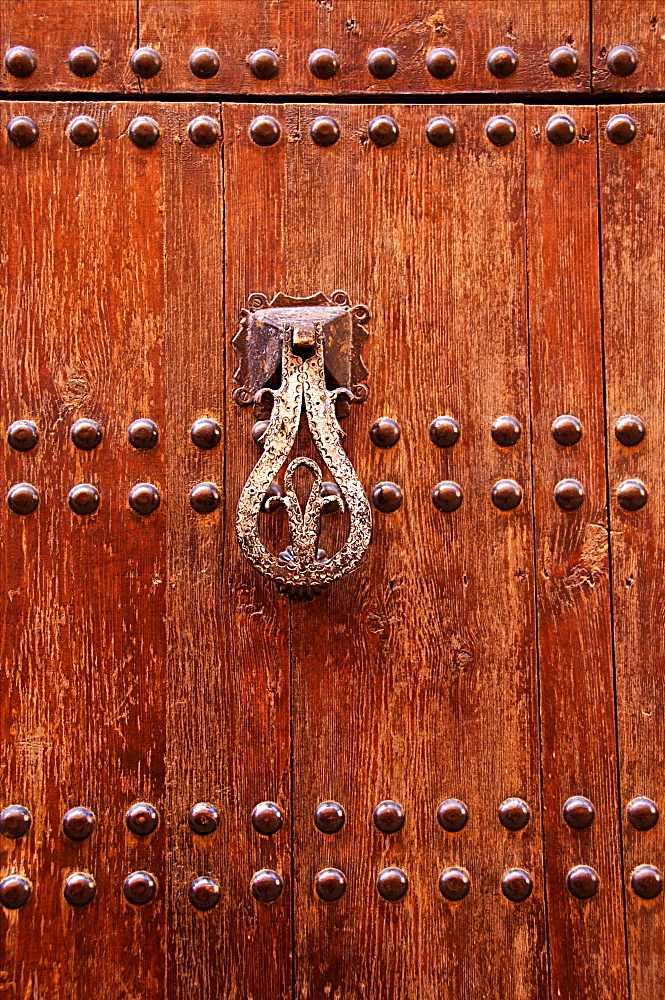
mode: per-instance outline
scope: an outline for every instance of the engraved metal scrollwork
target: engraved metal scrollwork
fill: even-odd
[[[311,599],[358,566],[371,540],[372,525],[371,508],[361,484],[341,444],[345,435],[337,419],[345,402],[362,402],[368,394],[362,380],[367,374],[360,353],[367,334],[363,325],[370,317],[366,306],[351,306],[346,292],[336,292],[329,298],[321,293],[303,300],[279,294],[269,303],[264,295],[254,294],[241,314],[241,327],[233,342],[241,358],[235,379],[240,383],[233,396],[241,406],[252,403],[261,408],[266,398],[273,402],[268,425],[261,439],[263,450],[243,489],[237,507],[236,528],[241,550],[256,570],[275,581],[280,591],[293,599]],[[259,535],[260,513],[282,507],[286,511],[291,543],[278,556],[269,550]],[[318,546],[323,514],[347,509],[351,526],[344,546],[330,557]],[[313,459],[298,456],[289,461],[304,411],[315,446],[339,493],[323,493],[323,471]],[[311,490],[303,509],[294,489],[294,475],[299,468],[312,474]],[[286,465],[282,488],[277,483],[279,474]]]

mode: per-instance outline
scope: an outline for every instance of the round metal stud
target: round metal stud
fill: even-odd
[[[265,801],[257,804],[252,812],[251,820],[255,830],[259,833],[265,835],[272,835],[278,832],[281,828],[283,824],[283,815],[281,809],[275,802],[269,801]]]
[[[514,73],[518,66],[518,57],[514,50],[507,46],[498,46],[491,50],[487,57],[487,67],[490,73],[495,77],[501,79],[506,78]]]
[[[340,831],[345,823],[345,812],[342,806],[338,802],[332,801],[326,801],[317,804],[314,814],[314,822],[317,829],[321,832],[327,834],[332,834]]]
[[[216,51],[207,47],[199,47],[192,52],[189,59],[189,66],[193,75],[201,79],[208,79],[214,77],[220,69],[220,60]]]
[[[7,131],[8,137],[12,144],[20,148],[27,148],[33,145],[39,137],[39,129],[36,123],[30,118],[26,116],[18,116],[11,119],[7,126]]]
[[[627,808],[627,817],[632,826],[636,829],[642,831],[646,831],[652,829],[658,821],[659,817],[659,811],[658,807],[654,801],[646,797],[636,797],[629,802]]]
[[[26,78],[32,75],[36,69],[37,65],[37,60],[34,51],[24,46],[14,46],[8,50],[5,56],[5,65],[8,72],[13,76],[19,78]]]
[[[443,148],[448,146],[455,141],[456,131],[454,123],[448,117],[440,116],[430,120],[427,126],[426,131],[427,138],[432,145],[439,148]]]
[[[429,429],[429,436],[433,443],[439,447],[451,447],[459,440],[460,434],[460,429],[456,420],[450,416],[438,416],[431,423]]]
[[[638,417],[630,414],[626,414],[619,417],[615,425],[615,435],[618,441],[625,446],[632,447],[638,445],[644,438],[646,431],[644,422]]]
[[[471,882],[469,874],[464,868],[452,867],[443,871],[440,875],[438,881],[439,891],[444,898],[450,901],[459,901],[466,897],[470,889]]]
[[[617,145],[626,145],[633,141],[637,133],[637,124],[631,116],[626,114],[619,114],[611,117],[606,126],[606,133],[610,141]]]
[[[631,874],[631,887],[634,893],[641,898],[646,899],[652,899],[657,897],[662,891],[663,884],[661,872],[653,865],[645,864],[637,867]]]
[[[279,123],[274,117],[266,115],[261,115],[254,118],[248,131],[253,142],[260,146],[266,147],[271,146],[277,143],[281,134],[281,128]]]
[[[96,827],[96,818],[94,813],[90,809],[83,807],[74,807],[66,812],[62,821],[62,828],[63,832],[70,840],[79,841],[87,839],[94,831]]]
[[[98,490],[91,484],[77,484],[70,492],[68,498],[68,502],[71,509],[74,513],[81,515],[89,515],[96,512],[100,503],[100,496]]]
[[[219,812],[213,804],[206,802],[197,802],[190,810],[188,817],[188,822],[191,830],[196,833],[203,836],[209,835],[217,829],[219,821]]]
[[[330,79],[336,75],[340,67],[340,62],[338,56],[333,50],[326,48],[320,48],[315,50],[310,54],[308,62],[309,69],[313,76],[319,79],[325,80]]]
[[[130,491],[128,497],[129,506],[135,512],[140,515],[147,516],[155,512],[159,506],[161,501],[160,495],[157,487],[149,483],[138,483]]]
[[[435,486],[432,492],[432,500],[435,507],[442,512],[453,512],[461,506],[463,499],[463,493],[461,487],[456,483],[452,481],[442,481]]]
[[[100,66],[100,59],[95,49],[88,46],[78,46],[70,51],[68,59],[69,68],[73,74],[81,78],[86,78],[95,74]]]
[[[578,509],[582,504],[584,500],[584,490],[581,483],[577,480],[573,479],[565,479],[558,482],[554,489],[554,497],[557,504],[561,509],[568,511],[573,511]]]
[[[283,888],[283,882],[278,873],[273,870],[263,869],[255,873],[252,877],[250,884],[253,896],[260,902],[267,903],[271,903],[278,899],[282,892]]]
[[[579,62],[578,56],[575,50],[569,46],[559,46],[550,53],[548,64],[550,69],[553,74],[561,78],[570,77],[576,72]]]
[[[264,80],[269,80],[274,78],[279,73],[280,65],[280,60],[278,55],[271,49],[260,49],[253,52],[249,59],[249,67],[252,73],[257,79]]]
[[[521,433],[521,425],[517,419],[508,415],[503,415],[496,419],[492,425],[491,432],[493,440],[499,445],[503,447],[513,446],[519,440]]]
[[[9,839],[19,839],[27,834],[31,825],[31,815],[29,811],[25,806],[15,804],[5,807],[0,813],[0,835]]]
[[[500,822],[505,828],[511,831],[518,831],[523,829],[529,822],[531,816],[531,812],[527,803],[521,799],[514,796],[503,801],[499,807],[498,814]]]
[[[210,877],[204,876],[200,876],[192,881],[188,890],[188,897],[191,904],[197,909],[201,911],[207,911],[215,907],[219,902],[221,898],[221,890],[218,882]]]
[[[78,448],[85,451],[89,451],[94,449],[101,443],[103,434],[100,424],[93,420],[84,418],[75,422],[72,426],[70,432],[72,443]]]
[[[218,445],[221,440],[221,429],[218,423],[208,418],[202,418],[195,421],[190,430],[190,436],[194,445],[203,450],[209,450]]]
[[[389,48],[381,47],[373,50],[370,54],[367,61],[367,66],[368,70],[373,77],[377,79],[387,79],[393,76],[396,72],[398,68],[398,58],[394,51]]]
[[[25,452],[29,451],[35,447],[39,440],[39,434],[38,429],[35,424],[30,421],[24,420],[19,420],[12,423],[9,427],[7,433],[7,440],[9,445],[16,451]]]
[[[347,881],[343,872],[335,868],[327,868],[318,872],[314,880],[314,884],[316,893],[321,900],[325,902],[333,902],[339,900],[346,893]]]
[[[548,120],[545,131],[548,139],[553,145],[562,146],[571,143],[575,137],[576,133],[576,126],[574,121],[569,117],[565,115],[555,115]]]
[[[403,500],[403,496],[401,488],[397,484],[390,482],[381,482],[374,486],[372,493],[372,501],[375,508],[382,513],[391,513],[397,510],[401,507]]]
[[[636,51],[631,47],[627,45],[619,45],[612,48],[608,54],[607,59],[607,67],[610,73],[616,76],[625,77],[634,73],[638,65],[638,57]]]
[[[437,809],[437,820],[440,826],[445,830],[449,832],[458,832],[466,826],[469,816],[466,804],[461,800],[454,798],[450,798],[441,802]]]
[[[486,126],[486,134],[489,140],[496,146],[503,147],[511,143],[516,138],[516,126],[512,119],[506,116],[495,116],[489,120]]]
[[[123,886],[123,893],[128,902],[134,905],[140,906],[148,904],[154,897],[157,889],[157,884],[155,878],[151,873],[144,871],[135,871],[128,875],[125,880]]]
[[[130,443],[134,448],[141,449],[149,449],[155,447],[159,438],[159,433],[157,425],[151,420],[147,419],[139,419],[132,422],[128,430],[128,438]]]
[[[568,414],[564,414],[557,417],[553,422],[551,430],[554,440],[559,444],[566,447],[571,446],[579,442],[582,436],[583,430],[580,420],[575,416]]]
[[[83,115],[75,118],[70,122],[69,129],[69,137],[72,142],[79,147],[88,147],[94,144],[97,140],[99,136],[99,128],[96,122],[91,117]]]
[[[207,514],[217,510],[221,502],[221,494],[216,484],[209,482],[203,482],[194,486],[189,495],[189,502],[194,511],[201,514]]]
[[[513,480],[507,479],[503,479],[496,482],[492,488],[491,495],[492,501],[497,508],[501,510],[507,511],[515,509],[521,503],[523,496],[522,490],[518,483]]]
[[[526,900],[531,894],[533,890],[533,881],[529,873],[523,869],[515,868],[506,871],[502,879],[501,888],[504,895],[507,899],[513,902],[520,902]]]
[[[595,819],[595,809],[591,801],[587,798],[583,796],[571,796],[565,801],[563,809],[563,817],[565,821],[571,829],[580,830],[586,829],[592,825]]]
[[[574,867],[568,872],[566,882],[568,890],[575,898],[583,900],[589,899],[596,895],[599,887],[600,881],[598,874],[593,868],[585,865],[579,865]]]
[[[263,448],[263,444],[262,439],[269,425],[269,420],[259,420],[254,423],[251,433],[253,441],[258,448]]]
[[[375,117],[371,122],[368,131],[369,137],[376,146],[382,147],[386,147],[396,142],[399,135],[399,127],[395,119],[386,115]]]
[[[378,893],[385,899],[389,901],[398,901],[404,897],[408,889],[408,878],[402,869],[394,867],[389,867],[382,870],[378,876],[376,886]]]
[[[30,882],[25,878],[16,874],[7,876],[0,881],[0,905],[8,909],[18,909],[26,905],[30,898],[32,889]]]
[[[401,434],[400,428],[398,424],[393,418],[387,417],[379,417],[372,425],[370,429],[369,434],[372,443],[378,447],[386,449],[394,446],[399,441]]]
[[[35,487],[27,483],[20,483],[11,487],[7,496],[7,502],[9,507],[12,512],[26,517],[37,509],[39,502],[39,494]]]
[[[335,483],[329,482],[322,482],[319,492],[321,497],[328,500],[321,509],[324,513],[331,514],[335,513],[339,511],[339,505],[331,498],[339,498],[343,500],[343,496],[341,490]]]
[[[141,47],[133,52],[130,61],[130,65],[133,72],[142,79],[150,79],[157,75],[162,66],[162,60],[160,54],[154,48],[148,47]]]
[[[437,79],[446,79],[453,75],[457,67],[457,59],[455,53],[450,49],[443,47],[432,49],[427,55],[426,64],[427,69],[431,76]]]
[[[284,491],[281,485],[277,482],[273,482],[265,493],[261,507],[262,513],[271,513],[275,508],[265,506],[271,497],[284,497]]]
[[[191,142],[200,147],[207,147],[213,145],[219,139],[220,133],[218,123],[210,116],[202,115],[193,119],[188,126],[188,136]]]
[[[89,904],[94,900],[96,893],[96,882],[91,874],[84,872],[73,872],[66,878],[63,889],[63,894],[67,902],[73,906],[84,906]]]
[[[338,140],[341,134],[339,125],[333,118],[326,116],[322,116],[315,119],[310,128],[310,135],[315,144],[322,147],[328,147],[334,145]]]
[[[141,837],[147,836],[156,830],[158,823],[158,816],[157,812],[153,806],[146,802],[138,802],[130,806],[126,813],[125,819],[127,827],[131,833]]]
[[[129,135],[132,142],[139,148],[150,148],[158,141],[160,134],[159,126],[153,118],[146,116],[138,116],[131,121],[129,128]]]
[[[398,832],[403,828],[405,820],[404,810],[400,804],[392,800],[384,800],[377,805],[373,812],[373,820],[376,827],[380,832],[392,834]]]
[[[617,490],[617,499],[619,504],[624,510],[631,511],[637,511],[644,507],[648,500],[648,492],[644,484],[639,480],[626,480],[620,484]]]

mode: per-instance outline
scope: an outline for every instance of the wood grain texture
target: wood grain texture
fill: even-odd
[[[665,5],[661,2],[647,4],[630,0],[592,0],[593,47],[592,64],[593,89],[598,92],[638,92],[661,91],[665,89]],[[627,45],[634,49],[638,58],[638,64],[634,73],[623,77],[614,75],[607,69],[607,55],[614,46]]]
[[[618,722],[631,988],[634,1000],[658,996],[665,989],[665,973],[660,956],[665,946],[665,921],[662,896],[651,901],[640,899],[630,890],[629,878],[636,865],[647,863],[663,869],[665,826],[662,819],[651,831],[637,831],[625,819],[625,807],[634,796],[648,796],[663,809],[665,794],[662,761],[662,734],[665,721],[665,642],[660,622],[662,614],[665,507],[662,486],[662,442],[665,435],[665,414],[663,407],[665,352],[663,303],[660,288],[665,263],[662,236],[665,219],[662,172],[665,114],[660,105],[600,108],[600,141],[603,283],[607,386],[607,425],[618,707]],[[644,509],[628,513],[618,505],[615,494],[618,484],[629,477],[641,479],[651,494]],[[631,145],[614,146],[605,136],[606,122],[614,113],[631,113],[640,127]],[[613,431],[617,417],[627,413],[638,415],[647,427],[643,443],[629,448],[618,442]]]

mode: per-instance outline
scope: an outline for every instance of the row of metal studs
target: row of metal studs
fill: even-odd
[[[7,430],[7,442],[14,451],[26,453],[31,451],[38,445],[40,438],[39,428],[33,421],[22,419],[11,422]],[[83,418],[76,421],[70,428],[71,441],[81,451],[94,451],[103,441],[103,430],[101,424],[89,418]],[[127,440],[136,450],[146,450],[155,448],[159,441],[159,430],[157,424],[149,418],[139,418],[131,423],[127,432]],[[195,421],[190,430],[190,440],[200,449],[209,450],[217,446],[221,440],[221,428],[217,422],[209,418],[200,418]]]

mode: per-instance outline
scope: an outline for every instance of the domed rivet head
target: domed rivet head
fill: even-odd
[[[70,433],[72,442],[77,448],[87,451],[92,450],[101,443],[103,434],[100,424],[90,419],[83,418],[77,421],[72,425]]]
[[[321,508],[324,513],[332,514],[340,510],[339,505],[333,498],[339,498],[343,500],[343,496],[341,490],[335,483],[329,482],[323,482],[320,487],[319,492],[320,496],[328,501]]]
[[[68,501],[71,510],[75,513],[81,515],[89,515],[96,512],[100,503],[100,496],[98,491],[92,484],[78,484],[69,492]]]
[[[399,127],[395,119],[386,115],[375,117],[371,122],[368,131],[369,137],[374,144],[379,147],[385,147],[395,143],[399,135]]]
[[[622,415],[618,419],[615,425],[615,435],[618,441],[625,446],[632,447],[638,445],[644,438],[646,431],[645,425],[639,417],[632,415]]]
[[[403,870],[395,867],[389,867],[382,870],[378,876],[376,886],[378,893],[385,899],[389,901],[397,901],[403,898],[408,890],[408,878]]]
[[[377,79],[387,79],[393,76],[396,72],[398,68],[398,60],[395,52],[388,48],[381,47],[373,50],[370,54],[367,61],[367,68],[371,75]]]
[[[214,77],[220,69],[220,60],[217,52],[210,48],[206,47],[199,47],[192,52],[189,59],[189,66],[192,74],[198,78],[207,79]]]
[[[9,839],[17,839],[26,835],[30,829],[31,823],[31,815],[28,809],[21,805],[15,804],[5,807],[0,813],[0,835]]]
[[[512,142],[516,136],[516,127],[514,121],[506,116],[495,116],[489,120],[486,126],[486,134],[488,138],[494,145],[499,147],[506,146]]]
[[[252,140],[255,144],[265,147],[271,146],[277,143],[281,134],[281,128],[279,123],[274,117],[266,115],[262,115],[256,117],[252,122],[249,129],[249,133]]]
[[[39,433],[35,424],[30,421],[24,420],[20,420],[12,423],[9,427],[7,433],[7,439],[8,443],[14,450],[24,452],[29,451],[35,447],[39,440]]]
[[[440,803],[437,809],[437,820],[440,826],[445,830],[449,832],[457,832],[463,829],[466,825],[468,821],[468,809],[464,802],[458,799],[452,798],[444,800]]]
[[[87,839],[94,832],[96,825],[96,818],[94,814],[90,809],[83,807],[74,807],[66,812],[62,821],[62,829],[64,834],[70,839],[76,841],[81,841]]]
[[[249,67],[252,73],[257,79],[264,80],[269,80],[274,78],[279,73],[280,65],[280,60],[277,54],[271,49],[260,49],[253,52],[249,59]]]
[[[160,134],[159,126],[153,118],[146,116],[138,116],[131,121],[129,128],[129,135],[131,140],[135,146],[146,149],[152,147],[158,141]]]
[[[198,910],[205,911],[212,909],[218,904],[221,898],[221,892],[219,884],[216,880],[206,876],[202,876],[193,880],[190,885],[188,891],[188,897],[191,904]]]
[[[531,812],[527,803],[521,799],[514,796],[503,801],[499,807],[498,814],[500,822],[505,828],[511,831],[518,831],[523,829],[529,822],[531,816]]]
[[[39,137],[39,129],[35,122],[30,118],[26,116],[18,116],[11,119],[7,126],[7,131],[8,137],[12,144],[20,148],[27,148],[33,145]]]
[[[310,128],[310,135],[314,143],[322,147],[328,147],[334,145],[340,137],[340,128],[337,122],[333,118],[326,116],[322,116],[315,119]]]
[[[397,422],[393,419],[389,417],[380,417],[372,425],[369,432],[370,439],[375,446],[382,448],[389,448],[394,446],[399,441],[401,434],[400,428]]]
[[[339,58],[333,50],[326,48],[320,48],[312,52],[309,57],[308,64],[310,72],[317,78],[325,80],[330,79],[336,75],[339,70],[340,66]]]
[[[208,418],[200,418],[192,426],[190,432],[190,436],[194,445],[203,450],[208,450],[218,445],[221,440],[221,429],[218,423]]]
[[[568,511],[573,511],[578,509],[582,504],[584,500],[584,490],[580,482],[574,479],[565,479],[558,482],[554,489],[554,497],[557,504],[561,509]]]
[[[97,140],[99,136],[99,128],[96,122],[90,116],[78,116],[71,121],[69,127],[69,137],[72,142],[79,147],[87,147],[93,145]]]
[[[325,902],[333,902],[339,900],[346,893],[347,881],[345,876],[339,869],[333,868],[327,868],[318,872],[314,880],[314,884],[316,893],[321,900]]]
[[[430,120],[426,129],[426,134],[429,141],[433,146],[441,148],[446,147],[453,143],[456,136],[456,131],[454,123],[448,118],[444,116],[439,116]]]
[[[616,76],[625,77],[634,73],[638,65],[638,57],[636,51],[631,47],[627,45],[619,45],[612,48],[608,54],[607,59],[607,67],[610,73]]]
[[[206,802],[200,802],[191,807],[188,817],[188,822],[191,830],[200,835],[208,835],[212,833],[217,829],[219,821],[219,812],[213,804]]]
[[[149,515],[155,512],[159,506],[161,501],[159,490],[153,484],[147,483],[138,483],[130,491],[128,497],[129,507],[136,513],[145,516]]]
[[[157,812],[153,806],[146,802],[138,802],[130,806],[125,815],[125,820],[128,830],[137,836],[144,837],[154,832],[158,824],[158,816]]]
[[[269,420],[260,420],[255,422],[252,428],[251,435],[254,442],[257,447],[262,448],[263,446],[262,439],[269,425]]]
[[[379,831],[390,834],[398,832],[404,827],[405,817],[402,806],[398,803],[392,800],[384,800],[377,805],[373,812],[373,820],[376,827]]]
[[[580,421],[577,417],[568,414],[564,414],[557,417],[554,421],[551,428],[552,436],[557,443],[566,447],[574,445],[579,442],[582,436],[583,429]]]
[[[642,831],[646,831],[652,829],[658,821],[659,817],[659,811],[658,807],[654,801],[645,797],[636,797],[630,801],[627,807],[627,817],[632,826],[636,829]]]
[[[219,139],[220,133],[218,123],[210,116],[203,115],[195,118],[191,121],[188,127],[188,136],[191,142],[200,147],[207,147],[212,145]]]
[[[69,67],[72,73],[81,78],[86,78],[95,74],[99,68],[100,64],[100,60],[96,50],[88,46],[78,46],[71,50],[69,54],[68,61]]]
[[[326,801],[317,804],[314,814],[314,822],[317,829],[321,832],[327,834],[332,834],[340,831],[345,823],[345,813],[343,808],[338,802],[332,801]]]
[[[461,506],[463,499],[463,493],[461,487],[456,483],[452,481],[442,481],[435,486],[432,492],[432,500],[435,507],[442,512],[453,512]]]
[[[253,810],[251,816],[252,824],[257,832],[264,835],[272,835],[278,832],[281,828],[283,824],[283,817],[281,809],[275,802],[269,801],[264,801],[256,805]]]
[[[283,881],[277,872],[268,869],[264,869],[256,872],[253,876],[250,883],[252,894],[259,902],[270,903],[278,899],[282,892],[283,888]]]
[[[453,75],[457,67],[457,59],[455,53],[450,49],[443,47],[432,49],[427,55],[426,64],[427,69],[431,76],[437,79],[446,79]]]
[[[507,479],[503,479],[496,482],[492,488],[491,495],[492,501],[497,508],[501,510],[507,511],[515,509],[521,503],[523,495],[522,490],[518,483],[513,480]]]
[[[657,897],[662,892],[662,877],[660,871],[654,866],[648,864],[644,864],[637,867],[631,874],[631,887],[634,893],[638,896],[645,899],[652,899]]]
[[[490,51],[487,57],[487,68],[492,75],[497,78],[506,78],[514,73],[518,66],[518,57],[514,50],[507,46],[498,46]]]
[[[578,55],[575,50],[569,46],[559,46],[550,53],[548,64],[551,72],[555,75],[561,78],[571,77],[576,71],[579,63]]]
[[[162,60],[160,54],[154,49],[150,47],[141,47],[133,52],[130,61],[130,65],[133,72],[139,77],[143,79],[150,79],[157,75],[162,66]]]
[[[401,488],[397,484],[390,482],[381,482],[374,486],[372,493],[372,501],[375,508],[379,511],[385,513],[389,513],[394,512],[401,507],[403,500],[403,496]]]
[[[456,420],[449,416],[438,416],[431,423],[429,429],[429,436],[433,443],[439,447],[450,447],[458,441],[460,436],[460,429]]]
[[[445,870],[440,874],[438,882],[439,891],[444,898],[450,901],[459,901],[466,897],[470,889],[471,882],[469,874],[464,868],[451,867]]]
[[[8,50],[5,56],[5,65],[8,72],[15,77],[22,78],[26,78],[33,74],[37,66],[37,60],[34,51],[24,46],[14,46]]]
[[[579,865],[574,867],[568,872],[566,882],[568,890],[575,898],[584,900],[589,899],[596,895],[600,882],[597,872],[591,867],[584,865]]]
[[[507,414],[496,419],[493,424],[491,430],[493,440],[499,445],[503,447],[513,446],[519,440],[521,433],[521,425],[517,419]]]
[[[20,483],[11,487],[7,496],[7,502],[9,507],[12,512],[26,517],[37,509],[39,502],[39,494],[35,487],[27,483]]]
[[[531,894],[533,890],[533,881],[529,873],[522,869],[516,868],[506,871],[502,879],[501,888],[504,895],[507,899],[513,902],[520,902],[526,900]]]
[[[580,830],[586,829],[592,825],[595,819],[595,808],[589,799],[583,796],[571,796],[566,801],[563,808],[563,817],[565,821],[571,829]]]
[[[648,500],[648,492],[644,484],[638,480],[626,480],[621,483],[617,489],[617,500],[619,504],[624,510],[631,511],[637,511],[644,507]]]
[[[265,493],[261,507],[262,513],[271,513],[275,508],[266,506],[269,500],[273,497],[284,497],[284,491],[280,484],[276,482],[273,482]]]
[[[31,883],[25,878],[18,875],[8,875],[0,881],[0,905],[8,909],[18,909],[26,905],[30,898],[31,894]]]
[[[205,514],[213,512],[219,507],[221,500],[221,494],[216,484],[209,482],[203,482],[194,486],[189,495],[189,502],[194,511],[198,513]]]
[[[148,904],[154,897],[157,889],[157,884],[155,878],[151,873],[144,871],[135,871],[128,875],[125,880],[123,886],[123,893],[128,902],[134,905],[140,906]]]
[[[575,123],[570,117],[563,115],[555,115],[548,120],[545,131],[549,142],[555,145],[560,146],[566,145],[572,142],[576,134],[576,127]]]
[[[73,906],[84,906],[89,904],[94,900],[96,893],[96,882],[91,874],[83,872],[73,872],[66,878],[63,889],[63,894],[67,902]]]
[[[625,145],[633,141],[637,133],[637,124],[633,118],[626,114],[619,114],[610,118],[606,126],[606,133],[610,141],[617,145]]]
[[[128,430],[128,438],[130,443],[134,448],[141,449],[149,449],[155,447],[158,441],[159,435],[158,427],[152,420],[146,419],[138,419],[131,424]]]

